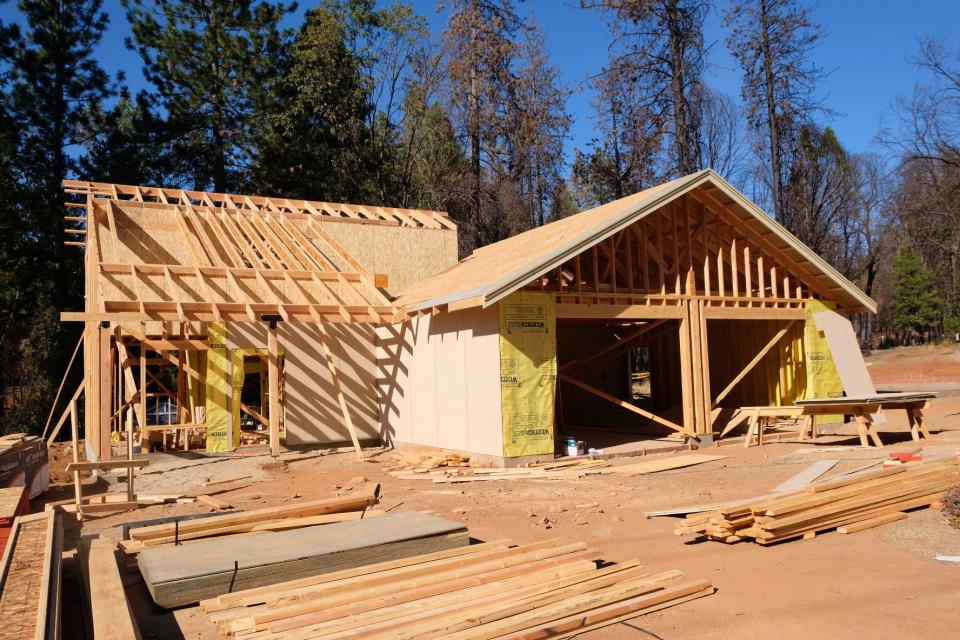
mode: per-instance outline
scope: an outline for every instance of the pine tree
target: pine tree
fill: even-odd
[[[900,248],[893,262],[893,268],[895,281],[892,306],[894,327],[898,330],[912,332],[914,336],[922,336],[938,319],[941,303],[932,285],[932,279],[913,249],[908,242]]]
[[[153,84],[156,109],[167,116],[172,158],[175,164],[174,181],[189,183],[192,187],[222,191],[236,190],[244,182],[250,161],[252,131],[259,119],[264,117],[281,71],[279,64],[289,34],[278,26],[289,9],[288,5],[250,0],[226,0],[214,2],[198,0],[122,0],[133,34],[127,46],[138,51],[144,62],[145,77]]]
[[[373,107],[370,101],[371,82],[361,74],[361,59],[348,46],[348,24],[324,4],[308,12],[304,24],[297,34],[283,67],[282,76],[276,87],[275,106],[256,138],[257,153],[252,166],[251,180],[254,190],[280,195],[341,201],[365,201],[372,190],[368,181],[370,169],[366,145],[369,139],[368,118]]]
[[[24,32],[4,26],[0,54],[3,58],[4,101],[0,122],[0,164],[4,210],[3,319],[0,357],[12,366],[3,368],[0,384],[14,400],[12,409],[3,415],[4,428],[33,431],[42,426],[42,416],[49,406],[54,379],[59,377],[75,338],[75,327],[60,325],[57,309],[76,309],[82,306],[81,251],[65,245],[62,180],[72,176],[77,166],[75,150],[90,137],[99,103],[112,93],[112,84],[93,56],[108,21],[99,0],[22,0],[18,6],[24,23]]]

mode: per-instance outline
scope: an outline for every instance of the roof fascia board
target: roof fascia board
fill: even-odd
[[[484,307],[489,306],[504,298],[531,280],[541,276],[565,262],[572,257],[599,243],[629,226],[647,215],[697,187],[710,177],[712,170],[706,169],[677,181],[677,185],[648,201],[638,203],[623,213],[618,221],[597,231],[587,232],[553,251],[549,258],[536,269],[517,271],[502,278],[489,287],[485,297]]]

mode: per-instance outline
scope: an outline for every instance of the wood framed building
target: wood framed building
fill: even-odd
[[[62,318],[84,322],[85,414],[88,456],[107,459],[115,433],[145,441],[145,433],[204,430],[208,452],[237,447],[242,421],[251,420],[269,430],[271,446],[369,440],[464,451],[502,465],[554,454],[564,436],[579,427],[613,427],[643,437],[669,436],[688,442],[710,440],[725,413],[742,407],[790,405],[797,399],[842,393],[824,384],[818,370],[828,357],[809,321],[811,311],[830,307],[845,315],[877,310],[872,300],[710,169],[705,170],[484,247],[457,263],[456,226],[442,213],[82,182],[65,182],[76,216],[69,216],[85,250],[86,309]],[[174,398],[173,425],[153,425],[149,408],[158,394]],[[259,376],[259,406],[246,403],[246,384]],[[160,370],[171,364],[177,384],[166,384]]]
[[[456,226],[445,213],[85,182],[65,181],[71,230],[85,251],[85,310],[61,314],[64,321],[84,321],[84,383],[84,418],[88,458],[109,460],[112,442],[124,437],[146,444],[152,432],[174,434],[189,448],[191,432],[203,434],[208,452],[230,451],[240,443],[241,422],[250,419],[265,432],[275,453],[282,444],[305,444],[379,439],[375,324],[392,322],[397,311],[390,294],[457,262]],[[242,401],[252,376],[256,405]]]
[[[711,439],[724,412],[746,406],[790,405],[797,398],[842,395],[842,388],[825,387],[821,369],[829,359],[807,321],[812,309],[834,308],[842,314],[876,312],[876,303],[712,170],[704,170],[479,249],[459,264],[406,290],[395,302],[410,318],[409,323],[381,329],[381,359],[392,361],[390,381],[381,393],[382,433],[392,441],[471,451],[510,464],[559,450],[558,439],[575,426],[608,423],[627,432],[673,434],[689,441]],[[634,397],[639,358],[650,388],[642,400]]]

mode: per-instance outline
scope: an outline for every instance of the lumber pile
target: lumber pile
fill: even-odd
[[[938,503],[946,489],[960,484],[960,459],[951,459],[861,472],[809,485],[801,489],[765,495],[738,501],[708,512],[690,514],[674,529],[677,535],[689,534],[730,543],[748,539],[764,545],[797,538],[811,538],[821,532],[836,529],[843,533],[851,533],[905,518],[904,512]]]
[[[122,543],[126,553],[136,553],[148,547],[176,544],[186,541],[256,532],[275,531],[376,517],[382,513],[369,510],[379,499],[379,486],[371,491],[327,499],[308,501],[298,501],[292,504],[240,512],[228,512],[209,517],[131,528],[129,532],[129,540]]]
[[[62,548],[62,530],[58,516],[51,511],[37,514],[22,516],[15,519],[0,568],[0,640],[12,640],[58,638],[60,631],[60,575]]]
[[[387,514],[374,520],[365,519],[277,532],[262,533],[254,542],[244,536],[202,541],[195,544],[146,548],[137,556],[140,571],[154,601],[160,606],[169,608],[193,603],[232,592],[359,566],[468,545],[469,536],[463,524],[416,512],[400,512]]]
[[[714,589],[708,580],[688,579],[679,570],[650,573],[633,560],[599,568],[584,544],[553,539],[521,546],[511,546],[509,541],[489,542],[288,581],[267,587],[231,593],[201,602],[200,607],[223,635],[231,635],[240,640],[362,637],[371,640],[423,640],[442,638],[453,640],[567,638],[712,593]]]

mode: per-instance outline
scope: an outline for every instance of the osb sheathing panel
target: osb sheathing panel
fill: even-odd
[[[378,328],[378,358],[381,405],[381,432],[385,442],[408,443],[495,456],[503,456],[502,420],[501,415],[498,317],[496,307],[484,310],[478,309],[415,318],[406,323]]]
[[[422,229],[354,224],[320,220],[319,224],[345,248],[352,256],[371,272],[386,273],[389,277],[388,293],[395,295],[422,280],[455,265],[458,259],[457,234],[455,230]],[[313,237],[310,232],[305,230],[308,237]]]
[[[318,329],[314,324],[280,323],[278,333],[279,344],[284,353],[284,392],[287,445],[348,442],[349,438],[334,390],[333,382],[324,359]],[[369,325],[338,325],[326,325],[332,351],[350,413],[360,439],[377,439],[379,425],[377,399],[375,330]],[[265,325],[258,323],[229,323],[228,328],[228,348],[265,348],[268,343]]]

